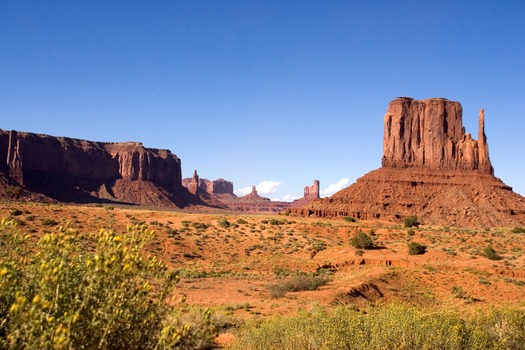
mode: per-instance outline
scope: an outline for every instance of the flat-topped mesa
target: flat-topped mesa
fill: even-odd
[[[382,167],[395,168],[423,168],[453,170],[471,170],[489,174],[494,174],[489,157],[484,126],[484,111],[480,110],[479,119],[478,141],[474,140],[470,133],[466,133],[462,123],[462,108],[460,103],[442,98],[435,98],[424,100],[417,100],[406,97],[400,97],[390,102],[384,117],[384,133]]]
[[[18,184],[61,200],[76,200],[81,197],[87,201],[91,197],[103,196],[116,200],[144,204],[163,204],[174,205],[170,198],[161,203],[157,197],[168,198],[168,194],[172,196],[182,189],[181,163],[179,158],[168,150],[143,147],[141,142],[96,142],[65,137],[54,137],[48,135],[4,130],[0,130],[0,171],[4,173]],[[148,182],[143,187],[151,187],[151,191],[165,191],[157,196],[147,194],[145,189],[138,190],[139,182]]]

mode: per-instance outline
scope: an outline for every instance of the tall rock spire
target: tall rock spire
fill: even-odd
[[[485,132],[485,120],[484,109],[481,109],[479,113],[478,136],[479,167],[481,171],[493,173],[493,169],[489,158],[489,154],[487,140]]]

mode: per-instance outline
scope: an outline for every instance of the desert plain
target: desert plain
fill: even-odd
[[[462,313],[493,307],[508,307],[521,309],[525,308],[525,235],[520,227],[488,227],[470,228],[433,226],[405,227],[403,223],[380,221],[361,221],[350,218],[310,218],[268,214],[244,214],[181,212],[122,206],[58,204],[5,201],[0,206],[0,217],[14,219],[22,232],[29,234],[34,241],[46,234],[65,226],[83,233],[96,232],[102,228],[124,233],[129,226],[144,225],[154,233],[154,238],[146,247],[145,254],[153,255],[178,272],[181,278],[175,292],[190,304],[205,307],[228,319],[228,326],[220,331],[218,341],[228,345],[234,338],[236,325],[250,319],[261,319],[277,315],[292,315],[302,310],[307,311],[317,306],[330,309],[338,305],[347,305],[358,309],[398,301],[428,307],[440,306]],[[296,291],[280,290],[278,286],[302,275],[328,276],[324,283],[310,290]],[[362,249],[352,246],[351,239],[359,232],[364,232],[373,239],[373,249]],[[411,241],[427,246],[423,254],[409,255],[408,245]],[[497,252],[498,260],[489,259],[484,252],[489,245]]]

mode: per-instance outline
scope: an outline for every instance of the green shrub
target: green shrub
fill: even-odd
[[[244,225],[249,223],[245,220],[241,218],[236,221],[239,225]]]
[[[43,219],[41,220],[42,224],[42,225],[47,226],[54,226],[58,225],[58,222],[56,220],[52,219]]]
[[[514,227],[511,231],[511,232],[516,233],[525,233],[525,228],[521,227]]]
[[[415,242],[410,242],[408,245],[408,254],[411,255],[420,255],[425,253],[427,248],[425,245]]]
[[[351,239],[350,243],[353,247],[361,249],[371,249],[375,246],[371,237],[365,233],[361,231],[360,231]]]
[[[309,291],[316,290],[320,287],[330,282],[332,278],[331,273],[327,272],[320,273],[302,274],[288,279],[280,283],[268,286],[269,291],[272,298],[281,298],[288,292]]]
[[[74,230],[61,227],[56,233],[44,235],[39,241],[34,255],[28,238],[22,235],[13,223],[3,220],[0,224],[0,245],[10,245],[12,249],[0,251],[0,349],[122,349],[200,349],[212,344],[215,332],[210,312],[190,308],[180,301],[171,300],[178,276],[155,258],[144,256],[143,248],[152,235],[144,226],[130,228],[123,236],[106,230],[84,237]],[[94,252],[86,249],[94,244]]]
[[[196,230],[201,231],[205,231],[209,226],[207,224],[200,222],[192,222],[192,224],[191,224]]]
[[[23,193],[23,191],[21,187],[17,186],[9,185],[11,186],[7,186],[4,191],[4,196],[9,198],[12,199],[18,199]]]
[[[490,244],[483,250],[483,251],[482,255],[487,258],[491,260],[501,260],[502,258],[493,248]]]
[[[287,224],[289,223],[288,220],[284,219],[279,220],[275,219],[272,219],[268,222],[272,225],[278,225],[278,226]]]
[[[223,220],[219,221],[218,225],[223,228],[229,228],[230,226],[230,222],[226,219],[221,219]]]
[[[356,222],[355,218],[351,217],[344,217],[344,220],[347,222]]]
[[[407,234],[410,238],[411,237],[415,235],[415,231],[413,229],[409,229],[408,231],[407,229]]]
[[[420,223],[418,219],[417,216],[409,216],[404,219],[404,227],[409,228],[413,227],[417,227],[421,224]]]

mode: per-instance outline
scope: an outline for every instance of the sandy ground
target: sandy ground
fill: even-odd
[[[319,305],[329,307],[343,303],[362,307],[370,303],[380,303],[398,300],[424,305],[444,305],[467,312],[492,305],[501,306],[525,307],[525,234],[512,232],[511,228],[487,227],[476,229],[437,227],[419,227],[410,232],[400,224],[379,221],[354,223],[343,220],[313,219],[274,215],[234,215],[174,212],[126,207],[59,205],[14,202],[0,204],[0,217],[13,218],[19,222],[19,228],[36,239],[62,225],[67,225],[84,233],[97,232],[101,227],[125,233],[126,227],[138,224],[146,225],[157,234],[146,250],[181,272],[182,277],[176,293],[186,296],[187,303],[208,307],[222,314],[245,319],[280,314],[290,314]],[[272,298],[269,286],[279,284],[298,274],[315,272],[321,266],[331,270],[331,282],[315,291],[289,292],[280,298]],[[376,249],[359,252],[348,242],[360,230],[373,237]],[[428,246],[426,254],[413,256],[408,254],[407,245],[411,240]],[[490,244],[501,256],[502,260],[490,260],[483,256],[483,251]],[[232,334],[221,334],[219,342],[225,345],[231,341]],[[54,219],[58,225],[46,225],[46,219]]]

